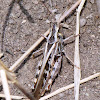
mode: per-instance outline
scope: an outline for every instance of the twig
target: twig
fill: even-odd
[[[64,10],[66,11],[62,14],[61,15],[59,19],[59,20],[56,21],[59,23],[65,19],[65,17],[68,17],[76,7],[80,4],[81,0],[79,0],[68,10]]]
[[[6,99],[7,100],[11,100],[9,88],[6,75],[5,71],[2,69],[0,71],[2,83],[5,95]],[[1,67],[1,66],[0,65],[0,67]]]
[[[63,42],[65,42],[71,38],[75,37],[73,36],[75,35],[72,35],[68,37],[63,40]]]
[[[40,37],[28,50],[15,62],[10,68],[11,71],[14,71],[19,64],[32,52],[44,39],[44,37]],[[47,36],[49,34],[50,30],[49,28],[44,34],[44,36]]]
[[[82,0],[79,6],[77,11],[77,17],[76,17],[76,35],[77,35],[77,37],[75,38],[75,53],[74,53],[74,65],[77,66],[77,67],[74,67],[74,84],[75,84],[75,87],[74,87],[74,95],[75,95],[75,100],[79,100],[79,85],[80,85],[80,77],[81,77],[81,71],[80,71],[80,56],[79,56],[79,36],[78,36],[79,35],[79,31],[80,29],[79,29],[79,20],[80,20],[80,14],[83,7],[83,6],[85,2],[85,0]],[[78,68],[77,68],[78,67]]]
[[[22,100],[23,99],[27,100],[25,99],[30,100],[28,99],[27,98],[22,96],[18,96],[10,95],[11,99]],[[6,95],[4,94],[0,94],[0,97],[5,98],[6,98]]]
[[[68,85],[64,87],[60,88],[57,90],[53,92],[48,95],[41,98],[38,100],[45,100],[54,96],[60,93],[65,91],[74,87],[74,83],[69,85]],[[80,84],[82,84],[90,80],[100,76],[100,72],[98,73],[97,73],[88,77],[81,80],[80,79]]]

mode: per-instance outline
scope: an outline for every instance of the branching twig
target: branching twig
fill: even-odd
[[[74,87],[74,95],[75,95],[75,100],[78,100],[79,99],[79,84],[80,84],[81,71],[80,71],[80,57],[79,57],[79,36],[78,36],[75,38],[75,53],[74,53],[74,65],[77,66],[77,67],[74,67],[74,84],[75,84],[75,87]],[[77,10],[77,19],[76,19],[76,35],[79,35],[79,20],[80,20],[80,13],[85,2],[85,0],[82,0],[78,8],[78,10]],[[78,67],[78,68],[77,67]]]
[[[69,85],[68,85],[64,87],[60,88],[57,90],[49,94],[48,95],[41,98],[38,100],[45,100],[54,96],[60,93],[65,91],[74,87],[74,83]],[[80,79],[80,84],[82,84],[90,80],[100,76],[100,72],[98,73],[97,73],[88,77],[81,80]]]

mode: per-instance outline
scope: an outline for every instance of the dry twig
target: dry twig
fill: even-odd
[[[10,95],[11,99],[20,100],[30,100],[28,99],[27,98],[22,96],[18,96]],[[2,98],[6,98],[5,94],[0,94],[1,99]]]
[[[69,10],[65,10],[64,13],[62,13],[60,17],[57,21],[59,23],[65,19],[65,17],[67,17],[71,14],[73,10],[75,10],[76,7],[80,4],[81,0],[78,0]]]
[[[64,87],[60,88],[57,90],[51,93],[46,96],[40,98],[39,100],[45,100],[54,96],[60,93],[65,91],[74,87],[74,83],[69,85],[68,85]],[[88,77],[81,80],[80,79],[80,84],[82,84],[88,81],[100,76],[100,72],[98,73],[97,73]]]
[[[6,99],[7,100],[11,100],[9,88],[6,75],[5,70],[2,69],[0,71],[2,83],[5,95]],[[1,68],[1,65],[0,67]]]
[[[79,20],[80,20],[80,14],[83,7],[83,6],[85,2],[85,0],[82,0],[78,8],[78,10],[77,10],[77,17],[76,17],[76,35],[78,36],[75,38],[75,53],[74,53],[74,65],[76,65],[74,66],[74,84],[75,84],[75,87],[74,87],[74,95],[75,95],[75,100],[78,100],[79,99],[79,84],[80,84],[81,71],[80,71],[80,57],[79,57],[79,30],[81,30],[79,29]],[[76,68],[75,66],[77,66]],[[77,68],[78,67],[78,68]]]

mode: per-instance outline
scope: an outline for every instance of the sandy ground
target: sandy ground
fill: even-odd
[[[0,42],[1,40],[1,35],[4,34],[4,41],[3,48],[4,56],[2,59],[7,66],[9,67],[22,55],[24,51],[28,50],[28,49],[50,26],[51,25],[47,23],[47,20],[51,20],[54,18],[53,17],[44,6],[44,5],[39,2],[36,0],[24,0],[20,3],[16,3],[15,0],[0,0]],[[80,49],[81,69],[82,79],[100,71],[100,18],[95,1],[91,0],[87,0],[87,1],[82,12],[80,19],[83,20],[87,21],[83,24],[83,22],[82,21],[82,26],[80,30]],[[26,88],[27,90],[31,92],[31,84],[32,86],[36,67],[35,67],[38,63],[39,59],[40,61],[42,57],[42,55],[38,57],[37,56],[34,60],[31,55],[25,62],[26,63],[22,64],[16,72],[17,78],[22,86]],[[68,63],[68,62],[63,55],[63,61],[62,68],[60,73],[56,79],[52,87],[51,92],[52,92],[57,89],[62,87],[68,85],[74,81],[73,75],[74,71],[73,70],[73,66]],[[80,100],[99,100],[100,98],[100,79],[96,78],[84,84],[80,85]],[[69,25],[70,29],[62,28],[61,28],[60,32],[64,34],[65,38],[75,33],[76,21],[76,11],[75,13],[64,21],[65,22]],[[60,13],[64,10],[66,6],[69,8],[77,1],[75,0],[52,0],[52,9],[58,9],[57,13],[59,14]],[[48,100],[74,100],[74,92],[73,88],[68,90],[55,96]],[[74,54],[74,41],[70,40],[71,41],[67,41],[67,43],[64,48],[69,57],[73,60]],[[23,95],[17,88],[10,84],[10,88],[11,94],[16,95]],[[44,3],[46,4],[48,8],[51,8],[49,1],[50,0],[48,0]],[[45,44],[45,42],[43,42],[38,49],[43,47]],[[1,45],[1,41],[0,44]]]

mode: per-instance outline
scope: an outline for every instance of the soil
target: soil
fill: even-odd
[[[1,60],[9,67],[14,64],[15,60],[16,62],[18,58],[20,58],[23,53],[24,52],[29,49],[30,46],[34,43],[50,26],[51,25],[47,23],[47,20],[53,20],[53,15],[49,13],[49,12],[45,6],[37,0],[22,0],[22,1],[18,3],[14,0],[0,0],[0,42],[1,41],[2,34],[4,34],[4,38],[3,48],[4,56]],[[82,11],[80,19],[85,19],[86,23],[80,28],[80,49],[81,69],[81,79],[82,79],[100,71],[100,15],[98,12],[97,6],[95,0],[87,0],[84,7],[83,11]],[[31,92],[31,87],[33,83],[34,73],[35,75],[36,65],[37,65],[39,60],[41,60],[42,56],[42,55],[37,57],[33,59],[31,54],[28,58],[23,64],[19,65],[18,70],[17,68],[16,74],[17,78],[20,83],[26,90]],[[65,57],[63,55],[63,62],[61,71],[52,86],[50,93],[64,86],[66,86],[74,82],[74,74],[73,65],[69,64]],[[96,78],[81,85],[80,86],[80,100],[99,100],[100,98],[100,78]],[[76,12],[69,17],[64,20],[64,22],[68,24],[70,28],[71,29],[61,28],[60,32],[64,34],[65,38],[75,33],[76,23]],[[77,0],[52,0],[52,9],[57,9],[58,14],[64,11],[65,7],[67,6],[68,10],[76,1]],[[74,89],[70,89],[53,97],[48,100],[74,100]],[[73,60],[74,56],[74,41],[72,40],[68,40],[64,48],[68,56]],[[14,86],[15,85],[10,84],[10,90],[12,95],[23,95],[23,93]],[[49,0],[45,0],[45,3],[48,8],[51,8]],[[45,46],[45,41],[36,49],[37,50]],[[0,49],[2,49],[1,45],[2,41],[0,44]],[[46,95],[48,94],[47,92]]]

